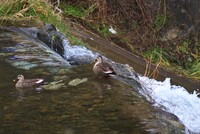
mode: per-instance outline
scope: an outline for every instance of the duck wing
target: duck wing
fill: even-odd
[[[105,62],[105,63],[100,64],[100,67],[104,73],[109,74],[116,74],[114,70],[111,65]]]
[[[39,84],[43,82],[45,80],[43,79],[27,79],[23,81],[26,83]]]

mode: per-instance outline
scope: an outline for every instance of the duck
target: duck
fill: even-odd
[[[18,80],[16,84],[15,85],[16,88],[26,88],[31,87],[38,86],[43,83],[44,79],[38,79],[40,78],[32,79],[25,79],[23,75],[19,74],[17,77]]]
[[[115,71],[112,66],[108,63],[103,61],[103,58],[100,54],[95,60],[95,65],[94,63],[93,70],[94,72],[99,78],[104,77],[112,77],[117,75]]]

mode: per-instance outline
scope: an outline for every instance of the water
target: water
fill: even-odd
[[[146,77],[140,77],[141,82],[144,86],[147,91],[148,95],[155,101],[155,105],[160,107],[164,105],[164,110],[165,110],[176,115],[179,119],[186,127],[186,128],[195,133],[200,133],[200,112],[199,114],[200,108],[200,99],[198,96],[197,90],[192,93],[188,93],[188,91],[184,88],[180,86],[172,85],[171,86],[170,78],[166,78],[163,82],[154,80],[155,79],[150,79]]]
[[[144,96],[145,96],[147,100],[154,103],[154,106],[157,106],[168,112],[172,113],[177,116],[182,123],[186,126],[185,133],[193,132],[196,133],[200,133],[200,113],[199,115],[200,107],[200,98],[198,98],[198,94],[195,90],[192,94],[188,93],[186,89],[180,86],[172,85],[171,86],[170,78],[166,78],[165,81],[162,82],[147,78],[148,77],[143,77],[141,76],[138,81],[142,85],[144,90],[140,90],[140,93]],[[74,53],[72,55],[77,53],[78,52],[89,57],[94,57],[94,54],[90,52],[84,48],[80,48],[78,49],[71,49]]]
[[[22,70],[17,70],[5,63],[2,63],[0,73],[7,77],[5,77],[0,79],[0,117],[0,133],[57,133],[106,133],[148,133],[148,129],[152,131],[157,131],[156,125],[150,125],[149,122],[153,122],[157,117],[149,112],[150,108],[153,112],[153,110],[147,102],[142,101],[139,95],[132,90],[130,86],[120,83],[116,80],[112,79],[106,80],[97,80],[93,78],[93,73],[87,73],[79,68],[72,68],[73,71],[69,73],[69,79],[64,81],[67,83],[72,79],[78,77],[85,77],[89,78],[89,82],[76,87],[67,86],[67,87],[57,91],[48,91],[24,90],[16,90],[12,81],[15,74],[21,73]],[[23,75],[31,77],[31,72],[35,72],[32,70],[28,72]],[[88,71],[90,66],[83,66],[83,69]],[[47,76],[43,76],[47,80],[52,80]],[[142,108],[143,112],[139,113]]]
[[[9,45],[15,45],[19,47],[11,47],[16,49],[16,51],[3,51],[6,49],[1,49],[0,68],[0,133],[17,133],[21,134],[25,133],[42,134],[46,133],[61,134],[74,134],[78,133],[85,134],[92,133],[99,134],[101,133],[106,134],[157,133],[183,133],[184,127],[178,122],[176,117],[152,106],[152,103],[148,102],[145,97],[141,95],[133,85],[131,86],[119,80],[124,80],[122,79],[96,79],[92,71],[92,64],[87,64],[71,67],[67,63],[65,64],[53,53],[48,50],[47,55],[37,47],[31,47],[33,49],[28,49],[29,47],[21,48],[22,46],[38,44],[26,37],[23,39],[23,34],[21,35],[13,34],[7,31],[5,33],[1,31],[0,36],[1,37],[0,42],[1,48],[10,48]],[[54,81],[55,76],[62,78],[66,76],[63,80],[66,86],[58,90],[53,91],[29,89],[16,89],[12,80],[19,74],[23,74],[27,78],[43,77],[48,82]],[[89,60],[88,62],[95,58],[96,54],[94,54],[86,48],[81,47],[80,49],[73,49],[69,51],[67,61],[77,54],[81,54],[82,59],[85,55]],[[20,68],[12,67],[19,61],[25,61],[41,65],[36,67],[24,68],[25,65],[20,65]],[[68,85],[69,82],[76,78],[88,78],[87,82],[74,87]],[[43,58],[28,60],[25,55],[31,54],[36,54],[40,51],[40,56],[44,55]],[[60,63],[53,66],[49,62],[51,58]],[[17,54],[23,57],[17,58],[12,56]],[[69,49],[76,47],[71,47],[65,46]],[[134,76],[132,77],[128,77],[128,79],[135,78]],[[49,64],[43,64],[44,62]],[[114,62],[113,65],[117,65]]]
[[[66,60],[70,61],[77,60],[75,61],[80,61],[84,59],[85,62],[91,63],[95,58],[98,54],[89,50],[86,48],[82,46],[77,46],[73,45],[75,46],[70,45],[69,41],[65,39],[63,41],[64,48],[65,52],[64,50],[64,56]]]

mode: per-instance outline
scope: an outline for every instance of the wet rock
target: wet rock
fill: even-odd
[[[136,73],[132,67],[127,64],[125,64],[113,63],[112,65],[116,72],[118,76],[121,76],[125,78],[129,78],[137,80],[139,80],[138,74]]]
[[[54,25],[50,24],[46,24],[45,27],[45,28],[47,31],[48,32],[56,31],[56,27]]]
[[[91,63],[93,61],[97,54],[91,51],[84,47],[80,46],[75,46],[65,45],[65,59],[72,65],[79,65]]]
[[[23,32],[27,34],[28,36],[38,39],[44,43],[52,49],[58,53],[62,56],[64,56],[64,48],[62,42],[64,38],[65,40],[65,36],[61,33],[58,31],[57,30],[54,25],[50,24],[45,24],[43,28],[32,27],[26,28],[12,28],[12,29],[17,31],[19,32]]]
[[[18,68],[22,69],[29,70],[30,68],[37,67],[37,64],[33,64],[25,61],[18,61],[20,62],[16,62],[12,63],[12,65],[17,67]]]
[[[37,47],[32,45],[33,44],[42,44],[44,48],[45,47],[46,47],[50,48],[43,51],[50,52],[52,55],[52,50],[58,54],[63,58],[71,65],[79,65],[91,63],[92,60],[93,62],[93,56],[97,54],[93,52],[84,47],[78,46],[71,46],[69,42],[62,33],[61,33],[52,25],[48,24],[41,28],[33,27],[25,28],[7,27],[5,28],[9,30],[10,30],[21,36],[18,41],[22,40],[26,40],[22,42],[17,42],[17,44],[20,44],[13,47],[7,47],[7,52],[21,52],[26,53],[27,51],[28,53],[27,48],[33,48],[30,50],[34,52],[34,49],[38,49]],[[48,59],[47,57],[48,61],[42,62],[44,66],[48,65],[59,66],[59,64],[54,62],[49,61],[49,57]],[[15,37],[13,38],[16,38],[19,35],[14,35]],[[40,49],[39,51],[36,53],[40,53]],[[14,43],[16,43],[15,40]]]
[[[38,30],[37,34],[37,38],[43,42],[47,45],[52,49],[58,53],[63,57],[64,57],[64,50],[63,39],[65,39],[65,36],[63,34],[56,30],[55,26],[50,24],[46,24],[43,29],[39,30]]]
[[[88,81],[88,79],[86,78],[81,79],[77,78],[73,80],[68,83],[68,85],[72,86],[76,86],[83,83]]]
[[[87,56],[80,56],[82,57],[77,56],[71,57],[72,58],[68,59],[68,62],[72,65],[79,65],[88,64],[92,62],[93,61],[92,57],[90,57],[86,55]]]
[[[58,90],[64,87],[66,87],[65,83],[61,82],[63,81],[62,80],[58,81],[52,82],[47,85],[43,85],[42,88],[44,88],[46,90]]]
[[[37,30],[36,28],[19,28],[7,27],[5,28],[1,28],[0,38],[1,42],[1,50],[0,52],[1,58],[6,59],[6,61],[15,67],[22,69],[28,70],[37,67],[55,67],[66,66],[70,66],[70,64],[56,52],[52,50],[43,43],[42,42],[37,40],[35,36],[36,36]]]

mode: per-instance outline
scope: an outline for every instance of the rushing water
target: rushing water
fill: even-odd
[[[155,106],[159,107],[168,112],[172,113],[177,116],[182,123],[186,126],[185,133],[191,133],[189,132],[196,133],[200,133],[200,112],[199,114],[200,108],[200,98],[198,97],[199,93],[198,94],[196,89],[193,93],[188,93],[188,91],[184,88],[180,86],[172,85],[171,86],[170,78],[166,78],[164,82],[157,81],[153,79],[150,79],[146,77],[140,76],[138,82],[142,85],[142,89],[144,89],[139,91],[142,95],[146,97],[147,100],[154,103],[154,107]],[[90,52],[91,53],[87,53],[88,50],[84,50],[84,49],[80,48],[76,51],[76,49],[71,49],[71,50],[78,52],[83,51],[83,55],[87,54],[92,57],[94,57],[94,54]]]
[[[139,82],[143,86],[142,90],[140,89],[139,91],[148,101],[153,103],[155,107],[156,106],[177,116],[181,122],[185,125],[186,129],[185,128],[185,133],[200,133],[200,114],[199,116],[200,106],[199,102],[200,100],[199,96],[200,82],[198,81],[193,81],[189,79],[181,77],[175,74],[169,72],[162,69],[159,70],[159,79],[164,81],[158,81],[141,76]],[[103,39],[89,32],[85,31],[80,34],[81,28],[77,26],[76,28],[72,28],[72,33],[86,41],[92,47],[99,50],[107,55],[116,61],[126,64],[129,64],[135,68],[139,73],[144,73],[145,67],[145,62],[138,57],[131,54],[114,45],[110,42]],[[169,80],[171,76],[172,81]]]
[[[138,80],[144,87],[144,89],[138,88],[132,82],[135,78],[135,74],[129,73],[133,76],[125,75],[129,80],[122,80],[127,78],[105,79],[96,79],[92,71],[92,64],[87,64],[71,67],[68,66],[64,67],[65,64],[56,64],[53,68],[49,62],[49,54],[45,61],[43,57],[41,60],[48,63],[42,66],[26,68],[23,66],[20,68],[13,67],[15,60],[23,61],[23,56],[17,59],[15,55],[13,58],[9,57],[11,48],[15,48],[17,55],[30,53],[35,49],[24,49],[21,47],[32,43],[21,39],[22,34],[17,40],[18,42],[13,42],[12,39],[17,39],[5,34],[12,34],[10,32],[1,34],[0,45],[10,49],[1,49],[0,68],[0,133],[17,133],[21,134],[25,133],[42,134],[46,133],[67,134],[94,134],[121,134],[154,133],[184,133],[184,128],[177,120],[176,115],[188,128],[188,129],[198,133],[198,124],[193,128],[185,123],[179,115],[178,109],[183,107],[179,105],[176,107],[178,112],[173,112],[168,105],[164,105],[169,103],[173,105],[177,105],[170,96],[175,92],[168,81],[163,83],[168,83],[163,87],[168,87],[166,91],[169,94],[156,94],[161,87],[154,88],[151,83],[142,77]],[[19,74],[23,74],[28,78],[41,77],[50,82],[55,80],[55,78],[62,78],[67,77],[63,81],[66,86],[56,91],[29,89],[31,90],[16,89],[12,80]],[[86,57],[90,62],[97,54],[83,47],[69,46],[68,42],[65,39],[65,58],[71,63],[74,58]],[[69,86],[68,83],[75,78],[88,78],[88,81],[77,86]],[[170,114],[161,110],[162,107],[166,107],[168,111],[174,113],[176,116]],[[43,64],[43,62],[37,62],[34,56],[34,60],[29,61],[35,64]],[[191,101],[189,103],[194,103],[198,102],[198,97],[192,97],[195,102]],[[187,98],[185,102],[189,105],[191,110],[195,105],[188,103]],[[2,58],[5,54],[2,50],[10,51]],[[16,47],[7,47],[11,44],[18,46]],[[118,63],[113,63],[114,67],[118,67]],[[186,93],[186,98],[192,95]],[[34,53],[40,52],[38,48]],[[163,101],[161,100],[166,97],[169,97]],[[194,110],[199,110],[196,106]],[[199,119],[199,115],[197,113],[197,119]],[[180,92],[185,91],[176,89]],[[4,43],[6,38],[6,46]],[[59,63],[63,61],[60,59]],[[63,66],[65,70],[63,72]],[[186,119],[190,121],[190,118]],[[183,102],[179,104],[184,104]],[[191,117],[195,116],[187,116]]]
[[[200,133],[200,112],[199,114],[200,108],[200,98],[198,97],[199,93],[198,94],[196,90],[192,93],[188,93],[188,91],[184,88],[180,86],[172,85],[171,86],[170,78],[166,78],[163,82],[154,80],[155,79],[150,79],[146,77],[140,77],[141,82],[144,86],[147,91],[148,95],[155,101],[155,105],[160,107],[164,105],[164,110],[165,110],[176,115],[180,120],[186,127],[186,134],[187,132],[189,133],[188,129],[192,132],[196,133]]]

